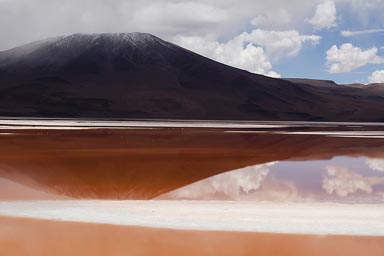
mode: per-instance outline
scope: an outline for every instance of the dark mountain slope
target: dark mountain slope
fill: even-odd
[[[79,34],[43,40],[6,51],[0,52],[0,116],[68,117],[111,118],[142,118],[211,119],[276,120],[361,121],[377,121],[384,120],[384,115],[381,110],[384,106],[384,95],[377,93],[359,95],[349,91],[356,88],[350,88],[333,93],[311,84],[293,82],[261,76],[221,64],[148,34],[138,33],[100,34],[85,35]]]

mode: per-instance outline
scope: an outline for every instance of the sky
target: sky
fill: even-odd
[[[378,0],[219,0],[113,0],[0,0],[0,51],[33,41],[49,37],[79,33],[100,33],[147,32],[220,62],[253,72],[274,77],[298,77],[333,80],[339,83],[384,83],[384,35],[384,0]]]

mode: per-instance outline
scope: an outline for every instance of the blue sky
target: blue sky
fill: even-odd
[[[333,80],[340,84],[355,83],[384,83],[384,17],[381,12],[384,8],[384,1],[366,1],[320,0],[308,5],[301,12],[287,6],[275,7],[273,19],[268,19],[269,12],[258,14],[250,19],[243,32],[249,36],[257,31],[258,36],[242,40],[243,49],[235,48],[232,41],[236,39],[241,33],[231,38],[226,38],[218,41],[191,37],[189,41],[184,37],[176,42],[190,49],[222,62],[257,73],[280,77],[298,77]],[[236,52],[237,56],[252,56],[253,62],[246,62],[246,57],[239,59],[230,54],[225,58],[222,51],[218,54],[211,54],[221,48],[225,48],[229,51]],[[247,51],[246,46],[251,42],[254,48],[260,47],[264,52],[258,54]],[[276,46],[272,52],[267,50],[277,41],[286,42]],[[257,61],[261,56],[265,56],[265,61]],[[295,49],[295,54],[288,54],[291,49]],[[303,41],[299,44],[293,44],[295,40]],[[275,36],[267,39],[272,32]],[[279,24],[279,19],[283,19],[283,23]],[[253,64],[259,67],[265,67],[257,69]],[[264,64],[269,61],[270,66]],[[309,36],[313,37],[306,40]]]
[[[384,31],[369,34],[365,34],[357,36],[345,37],[341,35],[341,30],[335,29],[318,32],[316,33],[322,37],[318,44],[313,46],[309,45],[303,47],[298,55],[292,58],[287,58],[274,66],[274,70],[275,70],[284,77],[305,77],[334,80],[340,83],[368,83],[368,78],[375,70],[384,70],[384,64],[368,64],[348,72],[334,73],[329,73],[326,63],[326,52],[334,45],[338,46],[349,43],[364,50],[374,47],[378,48],[378,56],[384,56],[384,49],[380,49],[384,44]],[[345,27],[346,31],[349,27]]]
[[[335,5],[337,11],[336,18],[336,26],[329,29],[323,29],[319,31],[313,31],[309,23],[303,30],[303,33],[314,33],[323,37],[316,46],[305,46],[295,58],[287,59],[282,63],[274,67],[276,71],[285,77],[306,77],[335,80],[339,83],[369,83],[368,78],[373,72],[384,69],[383,63],[365,65],[347,72],[333,73],[329,72],[326,63],[326,52],[334,45],[338,46],[349,43],[364,50],[376,47],[378,50],[377,56],[384,56],[384,19],[380,8],[381,4],[378,2],[376,8],[361,9],[366,13],[360,19],[356,18],[356,14],[351,7],[344,3],[337,3],[336,0]],[[354,32],[358,31],[367,33],[348,37],[342,35],[342,31],[350,31]]]
[[[0,0],[0,51],[43,38],[76,33],[87,33],[148,32],[220,62],[253,72],[276,77],[296,77],[328,79],[341,83],[353,83],[384,82],[384,16],[382,12],[384,5],[384,0],[219,0],[65,0]]]

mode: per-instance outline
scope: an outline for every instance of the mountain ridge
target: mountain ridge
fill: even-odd
[[[174,119],[292,120],[329,121],[383,121],[384,117],[378,110],[384,106],[384,93],[373,90],[359,95],[356,88],[333,88],[315,86],[307,82],[277,79],[255,74],[214,61],[147,33],[132,33],[106,34],[76,34],[47,39],[0,52],[0,116],[111,118]]]

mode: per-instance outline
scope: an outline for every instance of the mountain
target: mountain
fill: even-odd
[[[209,59],[149,34],[141,33],[124,33],[120,34],[77,34],[46,39],[5,51],[0,52],[0,116],[51,117],[161,119],[222,119],[245,120],[302,120],[325,121],[384,121],[384,91],[333,85],[329,86],[320,86],[300,80],[285,80],[266,77],[228,66]]]
[[[335,81],[329,80],[310,79],[300,78],[284,78],[284,80],[289,81],[296,84],[305,84],[317,87],[335,87],[340,86],[334,82]]]
[[[361,92],[359,93],[370,91],[368,90],[372,91],[376,90],[377,91],[384,90],[384,83],[360,84],[362,83],[346,84],[340,85],[331,80],[308,79],[303,78],[283,78],[284,80],[289,81],[293,83],[310,85],[316,87],[320,87],[332,89],[339,88],[345,89],[343,88],[351,88],[364,89],[358,92]],[[347,90],[346,90],[346,92],[352,92]]]

